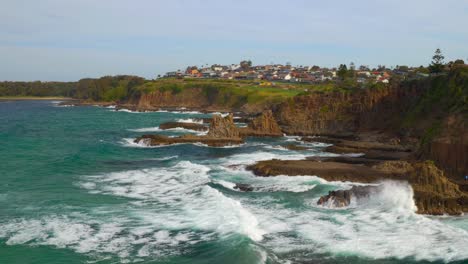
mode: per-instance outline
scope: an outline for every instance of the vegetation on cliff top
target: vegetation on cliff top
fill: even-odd
[[[424,129],[421,144],[424,145],[432,140],[440,132],[442,120],[449,115],[461,113],[468,116],[468,67],[464,66],[455,66],[446,74],[432,77],[425,80],[413,81],[402,83],[402,87],[421,86],[425,87],[425,91],[415,105],[411,107],[404,117],[402,127],[408,129]]]

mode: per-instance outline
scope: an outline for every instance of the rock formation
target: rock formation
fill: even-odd
[[[349,206],[353,198],[357,200],[364,198],[372,198],[373,193],[378,192],[378,187],[374,186],[354,186],[348,190],[343,190],[329,191],[328,195],[322,196],[317,202],[318,206],[319,205],[338,208],[343,207]]]
[[[208,134],[204,136],[197,136],[189,134],[178,137],[169,137],[161,135],[144,135],[136,139],[135,138],[135,143],[142,143],[152,146],[186,143],[200,143],[215,147],[219,147],[231,145],[237,145],[243,143],[242,137],[240,139],[238,128],[234,125],[232,114],[224,118],[219,115],[215,115],[211,121]]]
[[[384,171],[396,173],[400,173],[405,176],[412,187],[414,191],[414,197],[415,203],[418,209],[418,213],[439,215],[444,214],[457,215],[462,213],[468,211],[468,195],[460,190],[458,185],[450,181],[446,176],[443,171],[436,167],[434,163],[430,161],[411,163],[404,161],[388,161],[375,166],[373,168]]]
[[[230,114],[224,118],[220,115],[214,115],[211,121],[208,134],[207,133],[207,137],[216,138],[240,138],[239,130],[235,124],[234,123],[233,116],[234,115]]]
[[[248,127],[240,129],[241,136],[261,136],[274,137],[278,137],[283,135],[281,129],[275,119],[271,110],[267,110],[262,112],[262,114],[249,122]]]

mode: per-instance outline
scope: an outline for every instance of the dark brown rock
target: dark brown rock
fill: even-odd
[[[245,192],[252,192],[254,189],[251,185],[239,183],[235,183],[237,184],[234,186],[234,190],[235,189]]]
[[[387,178],[397,178],[389,172],[379,171],[368,166],[335,162],[304,160],[270,160],[266,161],[260,161],[253,165],[247,167],[247,169],[252,170],[256,176],[272,176],[285,175],[289,176],[308,175],[315,175],[329,181],[348,181],[368,183]]]
[[[208,134],[205,136],[197,136],[189,134],[178,137],[169,137],[161,135],[144,135],[134,140],[136,143],[143,142],[146,144],[153,146],[186,143],[200,143],[205,144],[209,146],[215,147],[219,147],[233,145],[237,145],[243,143],[243,139],[239,137],[239,133],[238,129],[233,122],[232,115],[228,115],[228,116],[224,118],[219,115],[215,115],[211,121]]]
[[[347,163],[328,161],[323,161],[305,160],[293,161],[276,160],[262,161],[248,167],[251,170],[258,176],[268,176],[287,175],[291,176],[300,175],[316,175],[329,181],[345,181],[365,183],[373,183],[385,180],[400,180],[407,181],[412,187],[414,191],[414,200],[418,209],[417,213],[438,215],[443,214],[457,215],[468,211],[468,196],[462,192],[457,184],[452,182],[445,176],[443,171],[436,167],[434,163],[429,161],[422,162],[392,161],[386,161],[361,165],[353,164],[354,162]],[[330,195],[340,197],[336,205],[347,205],[344,199],[348,194],[339,192]],[[330,197],[321,199],[325,203]]]
[[[220,147],[234,145],[238,145],[244,142],[239,138],[215,138],[203,136],[185,135],[178,137],[169,137],[162,135],[144,135],[135,139],[135,143],[143,142],[149,146],[170,145],[174,144],[195,143],[200,143],[205,144],[212,147]]]
[[[239,129],[237,127],[234,123],[232,114],[230,114],[224,118],[220,115],[214,115],[211,121],[208,134],[207,133],[207,137],[216,138],[236,138],[240,139]]]
[[[328,195],[323,196],[318,200],[317,205],[326,205],[332,207],[344,207],[350,205],[352,199],[372,198],[373,193],[378,192],[378,187],[374,186],[354,186],[348,190],[343,190],[329,191]]]
[[[262,112],[262,114],[251,121],[246,128],[241,128],[240,131],[241,136],[245,137],[249,136],[270,137],[279,137],[283,135],[281,129],[273,116],[271,109],[266,111]]]
[[[294,144],[287,144],[289,145],[285,145],[284,147],[289,150],[298,151],[302,151],[307,150],[310,148]]]

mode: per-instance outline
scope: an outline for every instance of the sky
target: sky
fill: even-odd
[[[151,79],[168,71],[184,69],[189,65],[233,64],[249,58],[256,65],[275,63],[299,65],[316,65],[330,67],[353,62],[357,65],[408,65],[413,66],[428,65],[436,48],[441,48],[447,61],[459,58],[468,61],[468,0],[337,0],[333,1],[291,0],[102,0],[0,0],[0,80],[33,81],[74,81],[87,77],[98,77],[106,75],[129,74],[141,76]]]

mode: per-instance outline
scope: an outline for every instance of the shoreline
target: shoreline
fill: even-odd
[[[24,96],[16,96],[8,97],[10,96],[6,96],[4,97],[0,97],[0,102],[3,101],[35,101],[35,100],[39,101],[56,100],[71,101],[78,100],[70,97],[44,97]]]

